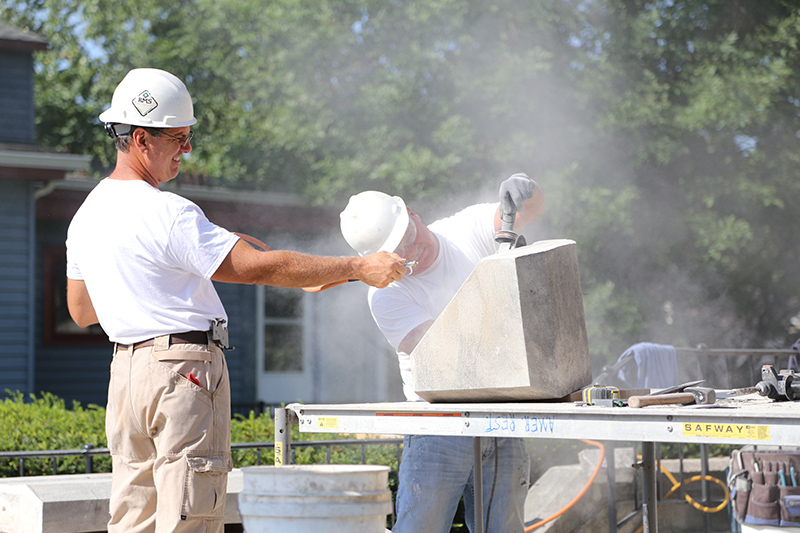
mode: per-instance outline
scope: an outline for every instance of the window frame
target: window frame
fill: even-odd
[[[260,297],[258,301],[258,314],[259,336],[261,340],[258,353],[260,362],[259,367],[263,373],[272,374],[302,374],[308,371],[306,358],[307,336],[307,326],[308,302],[305,294],[301,292],[298,299],[299,313],[293,317],[268,316],[266,310],[267,291],[280,288],[259,286]],[[300,328],[298,337],[302,340],[299,349],[300,365],[299,369],[285,370],[271,370],[267,368],[266,352],[267,348],[266,331],[266,326],[291,326]],[[281,289],[285,291],[295,291],[298,289]]]

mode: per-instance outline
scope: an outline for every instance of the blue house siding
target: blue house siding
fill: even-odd
[[[36,276],[38,280],[36,296],[37,307],[36,320],[36,345],[34,393],[38,394],[42,392],[50,392],[66,400],[68,405],[74,400],[79,402],[83,405],[94,404],[105,406],[107,399],[107,390],[113,346],[111,343],[99,346],[75,346],[60,344],[49,345],[44,342],[44,327],[42,310],[44,306],[44,285],[43,252],[44,246],[63,246],[66,238],[66,226],[62,221],[45,220],[39,219],[37,227],[37,251]],[[66,272],[56,272],[55,275],[66,276]]]
[[[7,389],[29,393],[32,386],[31,362],[30,357],[33,353],[31,323],[33,295],[33,279],[29,268],[32,238],[34,227],[30,197],[30,182],[16,180],[6,180],[4,184],[4,194],[0,196],[0,282],[0,391]]]
[[[94,404],[105,406],[107,399],[107,388],[113,347],[88,346],[72,347],[63,345],[49,346],[39,341],[37,347],[35,392],[45,391],[55,394],[69,402],[76,400],[83,405]],[[226,353],[231,383],[231,400],[235,412],[247,413],[255,404],[254,350],[255,346],[253,323],[255,295],[253,287],[241,285],[215,284],[229,314],[231,343],[237,348]],[[41,318],[37,329],[41,331]]]
[[[0,115],[0,142],[24,143],[31,144],[35,143],[34,91],[33,78],[33,62],[31,54],[22,52],[16,53],[6,51],[0,55],[0,70],[3,74],[0,83],[0,107],[3,111]]]
[[[110,364],[112,357],[112,347],[103,348],[93,347],[40,347],[37,351],[35,393],[50,392],[66,400],[68,406],[74,400],[85,406],[91,404],[106,406]]]

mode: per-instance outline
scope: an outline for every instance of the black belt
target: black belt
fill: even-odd
[[[185,333],[169,334],[169,344],[208,344],[208,333],[204,331],[190,331]],[[118,344],[118,349],[127,349],[131,347],[134,350],[145,347],[153,346],[155,341],[153,338],[129,345]]]

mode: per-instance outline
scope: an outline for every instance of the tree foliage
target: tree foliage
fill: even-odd
[[[491,198],[501,178],[520,169],[535,177],[545,190],[548,206],[534,237],[568,237],[578,243],[592,353],[611,358],[637,341],[728,347],[786,346],[797,333],[790,321],[800,310],[793,288],[800,284],[792,209],[799,196],[797,170],[800,9],[787,0],[504,0],[488,3],[475,0],[249,0],[112,3],[108,0],[5,0],[4,19],[50,38],[51,49],[37,55],[37,123],[40,143],[94,156],[99,165],[109,165],[113,156],[95,117],[109,103],[114,86],[131,67],[164,67],[185,80],[194,97],[198,131],[184,180],[210,184],[300,193],[319,203],[342,206],[350,194],[368,188],[400,194],[430,218],[441,215],[453,197]]]
[[[634,226],[624,267],[603,269],[616,286],[635,287],[647,326],[645,333],[664,342],[682,344],[703,342],[730,347],[770,345],[783,346],[791,343],[790,318],[797,313],[798,300],[791,289],[798,281],[796,232],[790,219],[791,203],[798,195],[796,154],[798,122],[798,9],[787,2],[741,2],[696,1],[608,2],[600,21],[605,56],[587,66],[584,80],[605,88],[594,101],[598,114],[598,130],[626,140],[621,162],[637,194],[628,211]]]

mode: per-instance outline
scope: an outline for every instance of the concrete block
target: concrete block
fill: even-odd
[[[105,531],[109,516],[108,503],[111,490],[111,474],[70,475],[5,478],[0,485],[0,532],[19,533],[61,533]]]
[[[575,241],[561,239],[543,241],[483,258],[411,354],[416,393],[428,402],[517,401],[560,398],[591,383],[591,372]]]
[[[0,533],[72,533],[105,531],[109,516],[109,501],[111,490],[111,474],[86,474],[8,478],[0,479]],[[243,479],[241,470],[235,469],[229,473],[225,515],[225,524],[241,524],[238,510],[238,494],[243,490]]]
[[[563,511],[559,517],[550,521],[536,530],[551,533],[572,533],[579,530],[582,525],[607,504],[606,494],[600,487],[593,484],[581,499],[577,500],[573,506],[566,510],[563,510],[582,490],[589,478],[578,464],[552,467],[530,487],[524,506],[524,520],[526,525],[546,520]]]
[[[617,486],[615,490],[617,499],[633,499],[634,478],[640,474],[633,466],[636,461],[633,447],[620,448],[614,447],[615,482]],[[595,469],[601,450],[593,447],[581,451],[577,457],[587,479]],[[606,448],[602,466],[594,482],[601,485],[608,483],[608,448]]]

